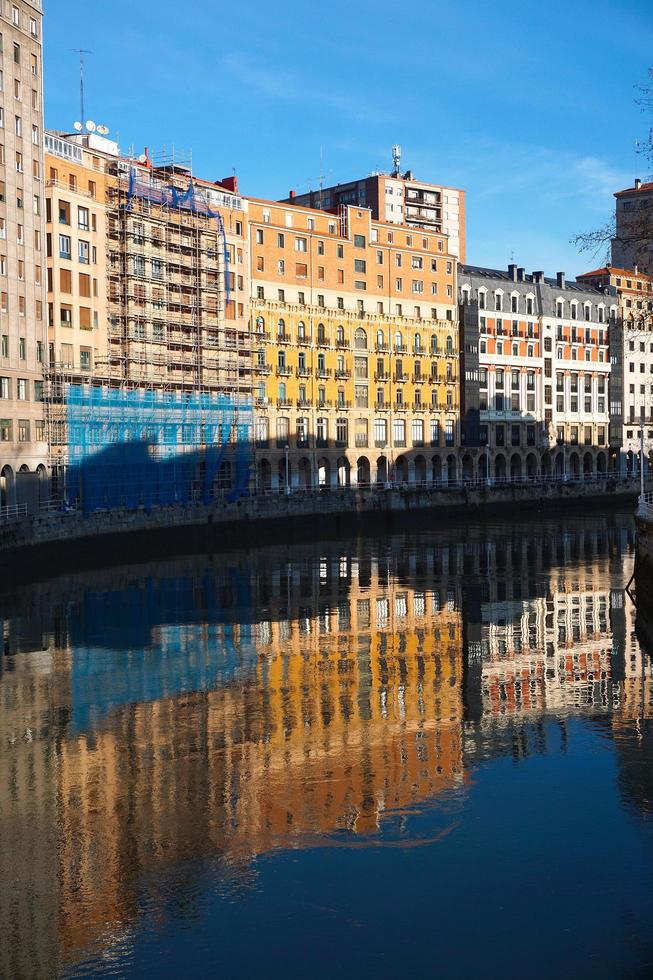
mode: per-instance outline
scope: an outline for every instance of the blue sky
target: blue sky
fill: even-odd
[[[384,0],[312,4],[302,0],[250,0],[223,5],[211,0],[152,0],[133,4],[112,0],[45,0],[46,124],[53,128],[68,128],[79,115],[78,61],[72,47],[87,47],[86,115],[109,126],[124,150],[174,146],[192,151],[195,173],[212,180],[237,172],[242,193],[273,199],[318,185],[321,146],[328,182],[344,181],[390,166],[390,145],[403,145],[402,165],[421,178],[466,188],[468,196],[468,262],[503,267],[512,259],[527,268],[576,274],[598,264],[600,257],[579,255],[568,239],[607,221],[613,205],[612,192],[648,174],[650,165],[635,153],[635,142],[652,123],[635,103],[636,89],[653,63],[653,7],[650,0],[552,0],[547,4],[515,0],[395,3]]]

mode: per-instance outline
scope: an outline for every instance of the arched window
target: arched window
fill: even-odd
[[[416,353],[422,352],[422,347],[421,334],[418,332],[416,332],[414,338],[414,349]]]
[[[337,337],[337,346],[344,346],[345,338],[344,326],[340,325],[337,328],[336,339]]]
[[[256,333],[263,333],[265,329],[265,320],[263,316],[258,316],[256,319]]]
[[[431,354],[438,354],[438,342],[437,335],[432,334],[430,340],[430,350]]]
[[[299,321],[297,327],[298,340],[302,340],[306,339],[306,327],[304,321]]]
[[[449,354],[453,353],[453,341],[452,337],[448,334],[446,341],[446,350],[447,354]]]
[[[395,350],[401,352],[403,349],[403,337],[401,331],[396,331],[395,336]]]
[[[286,333],[285,322],[283,319],[279,319],[278,324],[278,338],[281,339],[285,338]]]
[[[326,336],[325,327],[323,323],[319,323],[317,329],[317,342],[320,344],[324,344],[326,341]]]
[[[385,345],[384,335],[383,330],[378,329],[376,339],[377,348],[384,349]]]
[[[360,327],[356,329],[354,336],[354,345],[356,349],[367,349],[367,338],[366,331]]]

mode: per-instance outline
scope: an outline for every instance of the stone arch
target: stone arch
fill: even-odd
[[[0,472],[0,506],[9,506],[14,502],[15,484],[14,472],[11,466],[7,464],[3,466]]]
[[[350,486],[350,464],[347,458],[343,456],[338,458],[336,466],[338,486],[342,488]]]
[[[401,455],[395,460],[395,483],[408,483],[408,462],[405,456]]]
[[[479,478],[483,480],[487,480],[489,473],[488,458],[487,454],[483,453],[479,458],[478,465],[478,474]]]
[[[571,452],[569,460],[569,472],[572,478],[577,479],[580,474],[580,463],[579,454],[576,452]]]
[[[522,461],[520,453],[513,453],[510,460],[510,473],[511,479],[521,479],[522,475]]]
[[[416,483],[425,483],[427,480],[427,469],[426,460],[423,455],[420,454],[415,457],[414,464],[414,478]]]
[[[565,471],[565,457],[564,450],[561,449],[556,455],[555,460],[555,474],[560,477],[564,475]]]
[[[635,454],[631,449],[626,455],[626,471],[628,476],[632,476],[635,471]]]
[[[299,486],[303,489],[309,489],[312,485],[312,469],[310,460],[306,457],[302,457],[298,463],[298,478]]]
[[[440,483],[442,480],[442,462],[441,458],[438,454],[434,454],[432,458],[432,478],[434,483]]]
[[[501,453],[496,455],[494,462],[494,473],[496,479],[505,479],[506,475],[506,457]]]
[[[447,467],[447,481],[450,483],[455,483],[457,479],[457,463],[455,455],[449,454],[446,461]]]
[[[377,460],[377,467],[376,482],[380,485],[388,483],[388,462],[386,456],[382,455]]]
[[[550,452],[547,450],[543,455],[541,464],[542,476],[546,478],[550,477],[552,473],[552,460]]]
[[[526,472],[527,476],[531,479],[535,479],[538,474],[538,467],[537,458],[534,453],[529,453],[526,458]]]
[[[258,488],[259,492],[264,492],[270,490],[272,485],[272,475],[270,462],[267,458],[259,459],[258,466]]]
[[[325,457],[320,457],[317,462],[318,485],[321,487],[329,487],[331,482],[331,467],[329,459]]]
[[[365,456],[360,456],[357,461],[357,484],[360,486],[369,486],[370,482],[370,464],[369,459]]]
[[[607,472],[607,462],[606,453],[602,450],[597,453],[596,465],[597,473],[603,475]]]
[[[474,478],[474,462],[470,454],[466,453],[462,459],[462,475],[463,481],[468,482],[472,481]]]
[[[19,471],[21,473],[29,473],[30,471],[29,466],[25,463],[20,466]]]
[[[591,452],[587,451],[583,457],[583,474],[585,478],[591,477],[594,473],[594,460],[593,456]]]

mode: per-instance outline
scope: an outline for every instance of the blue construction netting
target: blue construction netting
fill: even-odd
[[[230,298],[229,251],[223,219],[220,213],[211,209],[200,194],[196,193],[195,184],[191,178],[187,189],[183,192],[171,184],[160,182],[147,182],[138,180],[135,169],[131,166],[130,171],[128,190],[128,200],[129,206],[134,197],[153,203],[176,209],[188,211],[215,220],[221,244],[224,260],[224,283],[227,302]]]
[[[252,450],[252,405],[249,399],[209,392],[165,392],[150,390],[126,390],[95,386],[69,384],[66,392],[69,463],[66,484],[66,494],[69,504],[78,504],[86,511],[119,507],[133,508],[210,501],[218,496],[233,500],[248,493]]]

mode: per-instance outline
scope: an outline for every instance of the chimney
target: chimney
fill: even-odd
[[[635,190],[639,191],[641,187],[641,183],[642,183],[640,178],[636,178],[635,181]]]
[[[289,192],[289,198],[290,200],[294,200],[296,194],[295,190],[291,189]]]
[[[508,274],[512,281],[517,282],[517,268],[516,264],[508,264]]]
[[[543,283],[544,279],[544,271],[535,271],[532,273],[533,283]]]
[[[220,182],[224,187],[236,194],[238,193],[238,179],[236,175],[233,175],[222,179]]]
[[[517,281],[520,282],[524,282],[525,278],[525,269],[522,267],[518,267],[517,272]]]
[[[638,269],[638,265],[639,264],[635,263],[634,268],[634,275],[636,276],[639,274]]]
[[[565,289],[565,272],[557,272],[556,276],[557,284],[558,288]]]

